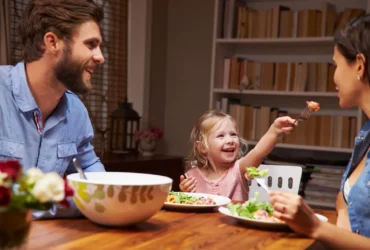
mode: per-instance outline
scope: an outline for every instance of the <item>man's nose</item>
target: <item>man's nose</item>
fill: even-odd
[[[105,60],[101,50],[100,48],[97,48],[96,53],[94,53],[93,58],[93,60],[100,64],[103,64]]]

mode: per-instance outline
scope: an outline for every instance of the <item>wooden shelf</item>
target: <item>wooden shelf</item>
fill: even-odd
[[[231,94],[252,95],[262,95],[283,96],[299,96],[306,97],[304,96],[324,97],[337,97],[337,92],[298,92],[278,91],[273,91],[253,90],[242,90],[242,91],[234,89],[219,89],[217,88],[212,90],[214,93],[227,94]]]
[[[288,46],[293,44],[301,46],[306,44],[315,45],[319,44],[324,45],[329,45],[327,44],[333,45],[333,37],[331,36],[329,37],[308,37],[286,38],[249,38],[243,39],[233,38],[229,39],[223,38],[218,38],[216,39],[216,43],[223,44],[245,44],[249,45],[258,44],[266,44],[270,45],[283,44],[284,46]]]
[[[335,203],[333,203],[322,201],[321,202],[317,201],[312,201],[307,199],[307,201],[305,198],[305,200],[309,206],[313,207],[314,208],[332,209],[335,210]]]
[[[333,79],[334,69],[331,65],[334,47],[334,41],[333,32],[305,32],[298,32],[298,16],[294,13],[310,9],[326,10],[321,0],[254,0],[246,1],[245,6],[258,12],[268,12],[258,16],[251,25],[261,22],[260,18],[266,18],[266,24],[270,23],[269,16],[271,10],[278,11],[275,7],[279,4],[288,7],[292,11],[293,19],[292,25],[293,31],[290,37],[276,37],[276,26],[272,26],[264,30],[263,25],[258,34],[248,28],[248,21],[236,24],[234,18],[239,18],[237,14],[230,12],[230,5],[224,5],[223,0],[215,0],[212,47],[210,95],[209,107],[231,113],[239,124],[250,130],[250,120],[245,127],[245,114],[250,115],[249,107],[243,114],[239,106],[248,106],[254,108],[252,113],[257,115],[251,118],[254,128],[265,121],[260,120],[255,108],[264,107],[276,108],[293,117],[301,113],[305,105],[305,101],[310,100],[320,103],[321,109],[319,113],[314,113],[313,116],[329,117],[330,122],[336,121],[337,116],[347,120],[351,117],[357,118],[357,125],[351,124],[357,131],[362,127],[363,121],[361,110],[357,107],[342,109],[339,104],[338,96]],[[312,155],[343,155],[347,156],[352,152],[352,148],[328,147],[278,143],[275,148],[280,152],[287,153],[294,152],[303,157],[312,157]],[[364,0],[351,4],[343,0],[330,3],[336,6],[337,14],[345,8],[355,8],[368,9],[370,5],[370,0]],[[247,76],[251,84],[260,84],[261,88],[270,90],[242,90],[236,89]],[[331,92],[296,91],[276,91],[272,90],[276,84],[280,90],[291,89],[331,90]],[[331,138],[340,135],[341,131],[333,126]],[[328,19],[320,24],[320,28],[328,29]],[[312,37],[297,37],[302,34],[314,34],[319,35]],[[256,130],[254,130],[249,138],[255,138]],[[325,133],[316,129],[312,134]],[[293,143],[300,143],[293,139],[286,142]],[[241,37],[265,37],[263,38],[234,38]],[[226,89],[225,86],[233,86],[235,89]],[[247,28],[246,32],[242,31],[243,25]],[[298,76],[296,72],[300,72],[304,77]],[[320,36],[320,34],[330,34],[330,36]],[[275,68],[271,69],[271,63],[275,64]],[[305,63],[298,67],[295,63]],[[254,141],[248,141],[252,145],[257,143]],[[243,9],[238,9],[238,13],[242,13]],[[341,145],[339,142],[334,145]],[[272,73],[273,77],[269,77]]]
[[[333,147],[313,146],[305,145],[291,144],[287,144],[279,143],[274,147],[278,148],[282,148],[300,150],[320,151],[331,152],[348,153],[352,153],[352,148],[343,148]],[[248,140],[247,143],[250,145],[256,145],[257,141],[252,141]]]
[[[216,46],[220,46],[223,48],[229,48],[226,50],[233,51],[236,47],[239,54],[248,54],[257,52],[259,53],[272,54],[277,53],[281,55],[295,55],[293,54],[310,55],[314,54],[317,55],[325,55],[326,60],[330,60],[332,56],[333,47],[334,45],[333,41],[333,37],[299,37],[295,38],[249,38],[245,39],[227,38],[219,38],[215,39]]]

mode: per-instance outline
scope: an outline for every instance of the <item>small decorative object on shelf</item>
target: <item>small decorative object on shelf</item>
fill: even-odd
[[[127,96],[123,103],[119,103],[119,108],[113,112],[111,118],[110,141],[110,151],[113,153],[137,153],[138,148],[137,141],[136,142],[134,136],[140,125],[140,117],[136,111],[132,107],[132,103],[127,102]]]
[[[135,138],[137,142],[138,140],[139,150],[143,156],[150,156],[154,155],[155,149],[156,149],[157,141],[163,138],[163,132],[164,131],[159,128],[155,127],[148,129],[138,130],[135,134]]]
[[[56,173],[53,172],[44,174],[38,168],[30,168],[26,173],[22,173],[22,167],[18,161],[10,160],[4,162],[0,162],[0,249],[22,249],[26,248],[28,234],[31,226],[32,216],[32,209],[41,210],[47,210],[51,208],[54,203],[60,203],[68,207],[69,204],[65,198],[73,195],[73,190],[68,186],[66,181]]]

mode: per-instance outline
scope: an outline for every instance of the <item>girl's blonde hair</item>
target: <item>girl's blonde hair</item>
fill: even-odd
[[[187,170],[194,165],[204,167],[208,167],[209,165],[206,155],[199,150],[197,146],[197,140],[203,145],[200,146],[209,149],[208,140],[208,136],[211,129],[220,121],[226,119],[230,119],[235,125],[237,131],[238,133],[238,127],[235,119],[231,116],[225,113],[214,110],[210,110],[203,114],[196,123],[193,127],[190,137],[191,148],[189,153],[185,160],[186,162],[186,168]],[[238,159],[246,154],[248,150],[248,146],[246,141],[243,138],[239,137],[240,147],[237,158]]]

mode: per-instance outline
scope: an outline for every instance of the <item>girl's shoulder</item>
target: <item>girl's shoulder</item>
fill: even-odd
[[[192,177],[195,173],[196,174],[200,172],[200,169],[197,167],[190,167],[186,172],[186,174],[190,174]]]

